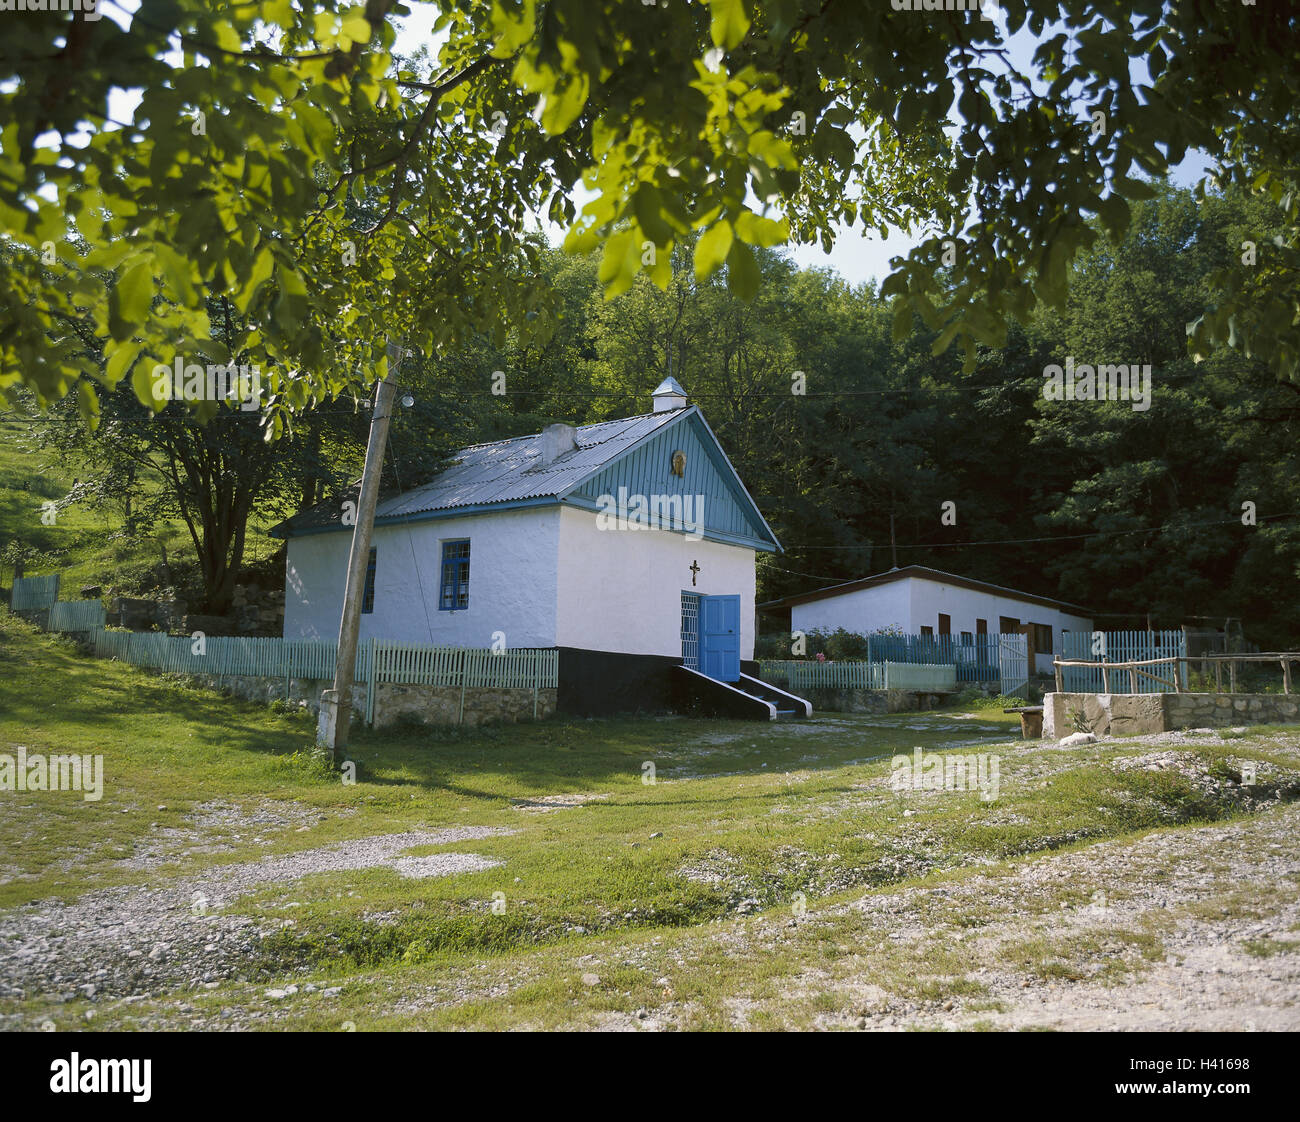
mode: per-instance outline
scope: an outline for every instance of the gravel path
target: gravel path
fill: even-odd
[[[871,955],[851,956],[830,978],[820,971],[794,981],[782,996],[784,1002],[830,992],[842,999],[842,1012],[814,1016],[811,1026],[797,1019],[792,1027],[883,1029],[962,1029],[981,1023],[997,1029],[1297,1031],[1300,1024],[1300,802],[1282,803],[1234,823],[1153,833],[1129,844],[1112,842],[1026,861],[1009,877],[979,875],[938,888],[921,887],[869,897],[802,919],[793,931],[787,921],[765,919],[741,934],[717,936],[729,955],[747,955],[795,941],[805,945],[827,921],[859,916],[864,938],[899,946],[956,950],[970,965],[963,977],[984,992],[925,1000],[902,999],[874,984]],[[1051,977],[1025,967],[1014,951],[1029,944],[1048,947],[1073,977]],[[641,1028],[689,1025],[691,1009],[671,1006],[653,1011]],[[1086,903],[1042,910],[1064,888],[1082,889]],[[1150,935],[1159,951],[1155,961],[1146,962],[1126,935]],[[963,922],[976,909],[993,918],[972,931]],[[754,1006],[742,1005],[734,1020],[739,1028],[753,1015]],[[1254,955],[1247,948],[1272,948],[1275,953]]]
[[[445,845],[511,833],[504,829],[471,827],[390,834],[343,842],[251,862],[219,866],[197,875],[162,879],[154,883],[96,890],[70,902],[43,900],[0,915],[0,996],[20,999],[45,994],[67,1001],[79,996],[122,997],[158,992],[175,987],[215,986],[221,979],[243,975],[257,946],[260,930],[248,918],[222,913],[238,897],[267,885],[292,881],[311,874],[365,869],[387,865],[406,876],[442,876],[491,867],[500,862],[473,854],[456,853],[403,857],[402,852],[418,846]]]
[[[1289,803],[1237,824],[1151,834],[1129,845],[1101,843],[1080,851],[1035,859],[1008,879],[978,876],[934,895],[925,889],[861,900],[856,906],[885,937],[905,942],[939,938],[959,941],[973,968],[964,976],[986,988],[977,1000],[958,998],[930,1004],[891,1001],[859,1011],[858,1028],[960,1028],[982,1020],[997,1028],[1120,1029],[1159,1031],[1184,1029],[1293,1030],[1300,1028],[1300,953],[1251,956],[1246,944],[1300,940],[1293,930],[1300,921],[1300,855],[1293,841],[1300,824],[1300,806]],[[1038,940],[1062,950],[1059,957],[1078,977],[1050,980],[1009,962],[1008,949]],[[1092,893],[1093,902],[1043,915],[1034,904],[1062,885],[1081,885]],[[1145,963],[1119,935],[1126,932],[1154,933],[1164,952],[1154,963]],[[955,918],[975,905],[999,917],[963,939]],[[1108,968],[1129,970],[1120,985]],[[982,1008],[995,1001],[1002,1010]]]

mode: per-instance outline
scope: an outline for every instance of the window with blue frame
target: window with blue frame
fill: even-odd
[[[469,572],[470,564],[470,540],[464,539],[442,542],[441,581],[439,609],[449,611],[462,610],[468,607]]]
[[[377,549],[373,547],[369,550],[367,570],[362,600],[362,614],[373,613],[374,607],[376,567]]]

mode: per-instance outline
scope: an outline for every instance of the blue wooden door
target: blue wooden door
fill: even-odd
[[[701,670],[707,676],[725,682],[735,682],[739,680],[740,620],[740,596],[701,596],[700,654]]]

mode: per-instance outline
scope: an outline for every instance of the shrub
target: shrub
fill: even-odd
[[[1094,721],[1086,717],[1082,709],[1067,709],[1066,717],[1076,733],[1091,734],[1093,731]]]
[[[971,707],[978,710],[997,710],[1026,705],[1026,700],[1020,697],[999,694],[991,697],[981,696],[972,701]]]

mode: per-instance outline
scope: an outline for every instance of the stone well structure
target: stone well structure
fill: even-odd
[[[1091,731],[1099,735],[1123,736],[1172,731],[1185,728],[1226,727],[1255,724],[1276,724],[1300,721],[1300,696],[1283,694],[1150,693],[1149,694],[1048,693],[1044,698],[1044,738],[1059,739],[1076,731],[1071,714],[1080,712],[1091,725]]]

